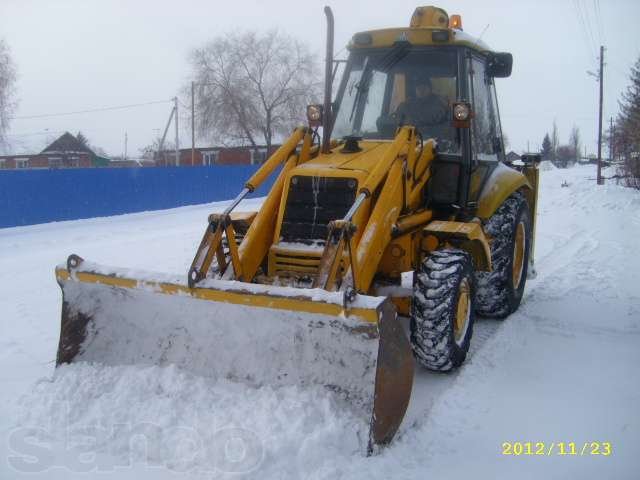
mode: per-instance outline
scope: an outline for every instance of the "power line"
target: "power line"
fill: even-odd
[[[597,17],[598,29],[601,42],[602,43],[606,43],[606,38],[605,31],[603,27],[603,22],[601,9],[599,0],[593,0],[594,4],[594,9]]]
[[[134,104],[89,109],[77,111],[60,113],[44,114],[11,117],[11,119],[20,120],[26,119],[47,118],[52,117],[73,115],[78,114],[98,112],[132,108],[156,104],[160,104],[164,103],[173,102],[173,98],[169,100],[163,100]]]
[[[42,131],[38,132],[20,133],[11,133],[7,134],[7,136],[12,137],[26,137],[30,136],[49,135],[55,135],[65,133],[65,132],[61,130],[59,131]]]
[[[601,22],[601,18],[599,14],[597,5],[596,0],[592,0],[592,8],[589,8],[586,4],[585,7],[589,14],[589,18],[591,18],[591,11],[593,11],[593,23],[594,39],[596,31],[599,44],[602,45],[603,43],[603,38]]]
[[[593,58],[595,50],[586,27],[584,18],[583,17],[579,2],[579,0],[574,0],[573,5],[576,12],[576,17],[582,34],[585,41],[584,44],[589,58]]]
[[[584,34],[587,41],[588,48],[592,59],[597,57],[597,51],[595,39],[592,31],[590,27],[590,23],[588,21],[586,9],[583,3],[579,0],[575,0],[575,4]]]
[[[592,39],[594,48],[596,48],[597,52],[596,31],[595,26],[592,26],[590,10],[588,3],[584,0],[584,3],[581,3],[585,17],[587,26],[590,34],[590,38]]]

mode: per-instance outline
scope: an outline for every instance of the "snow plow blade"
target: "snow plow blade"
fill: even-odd
[[[198,375],[243,382],[252,386],[271,385],[322,385],[337,393],[357,409],[370,424],[367,454],[391,441],[402,420],[409,402],[413,379],[413,359],[407,338],[396,317],[395,307],[387,298],[360,295],[345,309],[342,304],[342,293],[313,289],[298,289],[216,280],[203,281],[197,288],[190,288],[178,277],[130,271],[89,263],[72,254],[66,264],[56,267],[56,277],[63,293],[61,331],[56,365],[80,361],[94,362],[112,365],[133,364],[175,365]]]

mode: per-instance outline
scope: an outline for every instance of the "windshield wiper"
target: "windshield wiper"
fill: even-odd
[[[368,69],[369,61],[369,55],[365,59],[362,71],[360,78],[356,84],[355,83],[356,93],[351,112],[349,118],[349,122],[352,122],[353,117],[355,113],[356,109],[359,104],[363,91],[368,90],[368,85],[371,75],[367,77],[365,76],[370,70]]]
[[[355,112],[361,106],[361,102],[366,98],[362,94],[368,91],[370,81],[373,75],[373,69],[369,67],[369,56],[366,56],[360,78],[355,87],[357,91],[349,118],[349,122],[352,122]],[[377,70],[384,72],[388,72],[394,65],[404,58],[409,51],[410,44],[407,42],[397,42],[392,48],[381,60]]]

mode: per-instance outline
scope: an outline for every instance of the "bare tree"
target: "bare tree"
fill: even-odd
[[[145,160],[162,160],[166,162],[167,158],[174,158],[175,144],[167,139],[162,144],[162,139],[159,137],[153,139],[152,143],[139,149],[140,157]]]
[[[619,175],[624,181],[625,185],[640,190],[640,56],[631,70],[630,83],[619,102],[620,110],[615,125],[612,142],[615,155],[622,164],[618,167]]]
[[[569,144],[573,151],[574,155],[574,161],[577,162],[580,157],[580,147],[581,147],[580,143],[581,141],[580,136],[580,132],[578,127],[574,125],[571,131],[570,137]]]
[[[319,99],[320,87],[318,61],[305,44],[276,30],[272,30],[265,33],[230,33],[216,38],[192,52],[191,59],[197,90],[196,119],[199,136],[223,144],[248,144],[255,148],[260,142],[270,148],[277,134],[287,135],[296,124],[304,122],[305,106]]]
[[[15,97],[16,93],[15,91],[16,71],[14,64],[11,57],[9,47],[3,39],[0,39],[0,149],[7,145],[6,133],[9,127],[11,116],[17,105]]]
[[[551,159],[554,160],[557,158],[557,151],[559,147],[559,137],[557,124],[555,119],[554,118],[551,137]]]

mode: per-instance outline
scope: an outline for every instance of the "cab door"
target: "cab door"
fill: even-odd
[[[467,58],[467,71],[471,102],[474,115],[471,121],[471,173],[468,197],[468,206],[472,207],[476,205],[478,198],[486,180],[493,169],[497,166],[498,162],[504,160],[504,148],[494,83],[494,79],[487,74],[486,57],[470,52]]]

